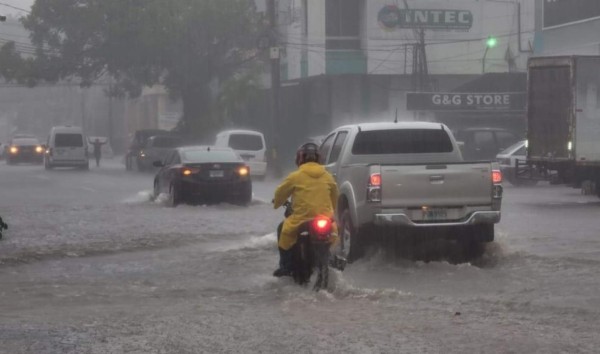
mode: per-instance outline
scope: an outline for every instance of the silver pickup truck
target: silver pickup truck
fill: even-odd
[[[371,236],[375,226],[390,226],[400,228],[433,228],[451,231],[452,237],[474,242],[490,242],[494,240],[494,224],[501,220],[502,176],[496,162],[464,162],[457,144],[450,130],[442,123],[422,122],[399,122],[395,123],[368,123],[343,126],[328,134],[320,148],[322,162],[336,179],[340,192],[337,214],[341,239],[341,253],[350,260],[358,258],[363,254],[366,237]]]

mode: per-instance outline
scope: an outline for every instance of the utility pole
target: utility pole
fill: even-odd
[[[267,4],[268,8],[268,13],[270,32],[270,46],[271,82],[271,132],[270,136],[271,144],[271,155],[270,153],[272,171],[275,177],[281,177],[281,168],[278,151],[279,143],[279,130],[280,108],[280,50],[277,35],[277,26],[276,5],[275,0],[268,0]]]
[[[86,126],[86,116],[85,111],[86,107],[85,100],[85,88],[80,88],[81,94],[81,121],[82,125],[81,127],[85,135],[86,133],[87,135]]]
[[[413,92],[421,92],[430,91],[431,87],[428,72],[428,66],[426,54],[425,35],[425,29],[421,27],[413,29],[414,38],[417,42],[413,44],[412,77],[412,88]],[[410,9],[407,0],[403,0],[405,11],[410,11]],[[413,114],[414,119],[418,119],[420,112],[415,111]]]
[[[428,65],[426,56],[425,37],[425,32],[424,28],[415,28],[413,31],[414,37],[417,43],[413,44],[412,79],[412,89],[416,92],[430,91],[428,73]],[[406,11],[410,11],[407,0],[403,0]]]
[[[108,109],[108,136],[109,144],[113,146],[113,98],[112,93],[113,95],[112,88],[112,76],[109,75],[109,79],[108,77],[109,82]]]

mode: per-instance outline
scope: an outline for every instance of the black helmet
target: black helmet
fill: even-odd
[[[296,165],[299,166],[305,163],[310,162],[319,162],[320,158],[319,150],[318,146],[314,143],[305,143],[298,148],[296,154]]]

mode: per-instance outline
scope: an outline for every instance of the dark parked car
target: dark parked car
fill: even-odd
[[[158,160],[160,161],[164,161],[174,148],[180,147],[183,143],[182,138],[172,135],[156,135],[158,136],[153,136],[147,139],[145,146],[140,152],[137,161],[138,170],[148,170],[153,168],[153,163]]]
[[[4,154],[7,164],[13,164],[21,162],[25,162],[41,164],[43,163],[45,150],[43,146],[37,138],[26,137],[28,138],[14,138],[6,145]]]
[[[127,170],[139,169],[140,154],[146,146],[148,138],[158,135],[167,135],[172,134],[168,131],[159,129],[144,129],[142,130],[137,130],[134,134],[131,143],[127,152],[125,155],[125,165]]]
[[[203,202],[207,203],[226,202],[243,205],[248,205],[252,198],[252,187],[249,167],[235,151],[230,148],[209,146],[191,146],[177,148],[169,155],[165,161],[155,161],[154,166],[161,167],[154,179],[154,198],[158,197],[162,193],[169,194],[168,203],[172,206],[176,206],[181,203]]]
[[[462,154],[465,161],[491,161],[496,159],[496,155],[517,142],[524,138],[506,129],[489,127],[474,127],[461,130],[455,131],[455,138],[462,146]]]

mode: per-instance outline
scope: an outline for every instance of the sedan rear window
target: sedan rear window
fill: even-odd
[[[445,153],[453,151],[453,146],[447,131],[440,129],[397,129],[393,130],[386,130],[364,131],[358,133],[356,137],[352,150],[353,155],[399,154],[422,153]]]
[[[240,162],[241,158],[234,152],[229,150],[214,150],[208,151],[203,149],[201,150],[188,150],[182,152],[182,163],[219,163]]]
[[[58,147],[83,147],[83,138],[81,134],[65,133],[60,133],[55,135],[55,146]]]
[[[238,134],[232,134],[229,139],[229,147],[235,150],[258,151],[263,149],[263,144],[262,137],[258,135]]]

